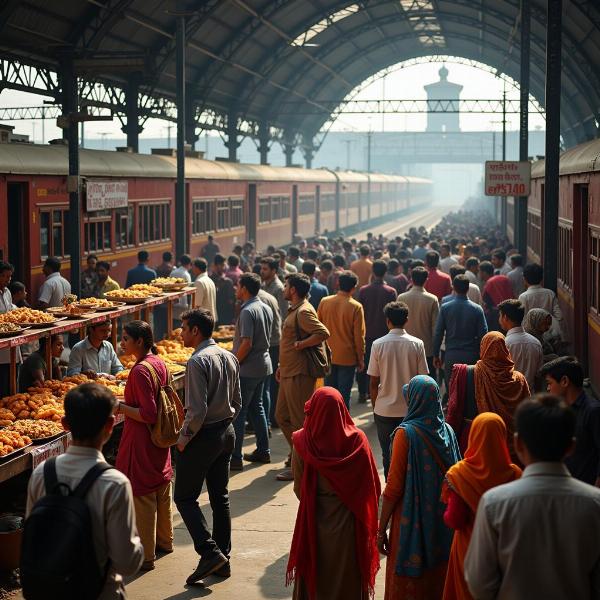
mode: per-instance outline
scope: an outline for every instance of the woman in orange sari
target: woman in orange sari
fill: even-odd
[[[447,576],[444,589],[443,600],[473,600],[464,578],[464,560],[471,538],[475,515],[480,498],[489,489],[514,480],[521,476],[521,469],[511,462],[506,441],[506,427],[501,417],[495,413],[485,412],[478,415],[474,420],[469,434],[468,447],[464,459],[455,464],[447,472],[442,498],[448,504],[444,516],[444,520],[447,526],[455,530],[448,566]]]
[[[513,415],[520,402],[530,396],[530,390],[524,375],[514,369],[514,364],[502,333],[494,331],[486,334],[482,339],[480,349],[480,358],[474,366],[462,365],[454,365],[450,385],[447,421],[455,431],[461,451],[465,451],[472,422],[476,415],[485,412],[497,413],[503,420],[507,429],[507,441],[512,455]]]

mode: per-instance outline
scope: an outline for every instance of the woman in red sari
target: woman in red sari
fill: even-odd
[[[322,387],[315,392],[305,405],[305,419],[303,428],[293,434],[293,458],[294,490],[300,501],[287,570],[286,585],[295,580],[293,600],[367,600],[373,593],[376,574],[379,568],[379,555],[376,543],[378,503],[380,492],[380,480],[370,446],[365,434],[354,425],[340,393],[332,387]]]
[[[135,320],[124,325],[121,347],[126,354],[133,354],[137,359],[128,377],[124,395],[125,401],[119,403],[118,412],[124,413],[125,421],[115,466],[128,477],[133,489],[137,528],[144,548],[145,557],[142,570],[153,570],[156,551],[166,553],[173,552],[173,535],[171,505],[171,481],[173,473],[169,448],[159,448],[151,440],[149,426],[156,422],[159,385],[164,386],[167,382],[168,372],[165,364],[156,354],[151,326],[146,322]]]

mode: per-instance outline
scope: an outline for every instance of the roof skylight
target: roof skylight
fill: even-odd
[[[309,41],[335,23],[358,12],[361,7],[357,4],[352,4],[334,13],[323,19],[304,32],[290,43],[294,46],[311,46],[316,44],[308,44]]]

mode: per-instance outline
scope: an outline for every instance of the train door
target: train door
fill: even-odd
[[[258,202],[257,195],[257,188],[256,184],[249,184],[248,189],[248,216],[247,237],[247,241],[251,241],[256,244],[257,240],[257,224],[258,220],[257,207]]]
[[[27,259],[29,255],[28,249],[26,220],[28,184],[24,182],[15,183],[10,181],[7,185],[7,252],[7,259],[15,267],[13,280],[24,281],[29,278]]]
[[[292,189],[292,200],[291,207],[292,211],[291,218],[291,233],[290,240],[294,241],[294,236],[298,235],[298,209],[299,211],[298,202],[298,186],[293,184]]]
[[[574,190],[573,256],[573,271],[574,331],[574,353],[587,368],[588,360],[588,323],[589,301],[588,295],[589,291],[589,254],[588,215],[589,205],[587,184],[576,184]]]

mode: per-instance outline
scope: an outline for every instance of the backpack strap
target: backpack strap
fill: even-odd
[[[93,484],[102,474],[104,472],[110,469],[115,468],[107,463],[97,463],[86,473],[71,495],[78,498],[83,499],[86,495]]]
[[[164,386],[160,383],[160,380],[157,371],[151,363],[147,361],[141,361],[140,364],[146,366],[149,371],[154,382],[157,387],[157,396],[161,389],[172,388],[172,377],[171,373],[167,370],[167,380]]]
[[[56,468],[56,455],[47,459],[44,463],[43,472],[44,478],[45,490],[47,495],[59,493],[57,489],[59,484]]]

